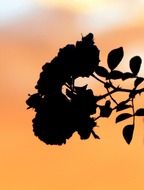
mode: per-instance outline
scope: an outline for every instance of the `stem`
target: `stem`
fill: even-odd
[[[107,96],[112,94],[116,92],[126,92],[130,93],[131,91],[131,89],[123,89],[118,87],[116,88],[117,87],[113,88],[113,90],[105,94],[95,98],[97,98],[97,102],[98,101],[102,99],[107,97]],[[144,88],[137,90],[136,91],[136,95],[141,93],[144,92]]]
[[[71,89],[71,88],[66,82],[65,85],[68,89],[69,88],[70,91]]]
[[[72,79],[72,92],[74,92],[74,82],[75,82],[73,78]]]
[[[108,92],[111,99],[116,105],[118,105],[117,101],[114,99],[110,93],[110,92],[108,88],[106,88],[107,92]]]
[[[111,94],[109,95],[110,97],[116,105],[118,105],[117,101],[113,98]],[[112,83],[109,78],[109,82],[111,86],[112,84]],[[107,88],[107,92],[109,92],[109,88]]]
[[[98,117],[94,118],[94,121],[98,120],[101,116],[99,115]]]
[[[106,83],[93,74],[91,76],[103,84],[104,84]]]
[[[98,101],[103,99],[112,94],[118,91],[118,90],[115,89],[105,94],[98,97],[96,95],[96,100]]]
[[[133,124],[135,127],[135,117],[134,112],[135,114],[134,103],[134,99],[132,97],[132,107],[133,119]]]
[[[94,132],[94,131],[93,129],[91,132],[94,138],[99,139],[101,138]]]
[[[112,100],[116,103],[117,106],[118,104],[115,100],[111,95],[111,93],[107,87],[106,89],[108,93],[107,95],[106,93],[106,97],[108,94]],[[92,77],[93,77],[100,82],[105,85],[105,82],[103,81],[93,74],[92,73]],[[109,81],[110,83],[110,85],[112,85],[111,81]],[[104,97],[103,96],[103,98],[104,98]]]

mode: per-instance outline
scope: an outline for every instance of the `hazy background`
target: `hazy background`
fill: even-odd
[[[143,142],[144,138],[144,126],[142,118],[138,118],[133,140],[129,147],[124,141],[121,133],[124,123],[115,125],[114,118],[104,119],[98,123],[100,127],[96,129],[101,138],[100,142],[92,137],[86,141],[80,141],[79,137],[76,133],[65,145],[60,147],[56,146],[47,146],[33,135],[31,121],[34,116],[34,112],[26,109],[25,101],[28,93],[33,93],[35,84],[38,79],[41,68],[44,63],[51,60],[57,53],[59,48],[64,46],[68,43],[74,43],[81,38],[81,34],[85,35],[92,31],[95,35],[95,40],[96,44],[101,51],[101,59],[104,65],[106,61],[106,56],[110,50],[122,46],[124,47],[125,55],[124,61],[121,67],[124,71],[128,69],[128,61],[132,55],[139,55],[144,59],[144,0],[74,0],[70,1],[64,0],[0,0],[0,105],[0,189],[7,190],[73,190],[93,190],[97,189],[102,190],[111,189],[109,190],[136,189],[143,190],[144,186],[144,146]],[[143,97],[137,103],[142,106],[144,105]],[[140,74],[144,75],[144,65]]]

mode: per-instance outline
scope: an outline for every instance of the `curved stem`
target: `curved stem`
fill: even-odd
[[[96,101],[100,101],[101,100],[114,93],[118,91],[115,89],[103,95],[100,95],[98,98],[96,95]]]
[[[96,75],[92,74],[91,76],[103,84],[105,84],[105,82],[98,78]]]
[[[116,105],[118,105],[117,101],[113,98],[111,94],[110,93],[110,97]],[[110,79],[109,80],[110,85],[112,85],[112,83]],[[109,89],[107,88],[108,93],[109,91]]]
[[[117,101],[113,98],[108,88],[106,88],[107,92],[108,92],[111,99],[116,105],[118,105]]]
[[[132,98],[132,107],[133,119],[133,124],[135,127],[135,114],[134,116],[135,112],[134,103],[134,98]]]

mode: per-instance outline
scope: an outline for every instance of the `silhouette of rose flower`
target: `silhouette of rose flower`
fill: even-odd
[[[95,133],[93,129],[96,125],[96,121],[100,118],[109,118],[115,109],[116,112],[125,111],[125,113],[120,113],[116,118],[116,124],[129,118],[133,118],[132,122],[124,127],[122,133],[124,138],[129,145],[133,137],[133,133],[135,128],[135,117],[144,115],[144,108],[142,108],[135,110],[134,100],[137,95],[141,95],[144,91],[144,88],[139,87],[144,81],[143,77],[139,76],[139,72],[141,67],[142,61],[141,57],[135,56],[131,58],[129,64],[130,72],[124,72],[117,70],[118,65],[120,64],[124,55],[123,47],[116,48],[109,52],[107,59],[107,63],[108,69],[99,64],[99,49],[94,45],[93,34],[90,33],[86,36],[82,37],[81,41],[77,41],[76,44],[69,44],[59,50],[57,56],[53,58],[51,62],[42,66],[42,71],[35,87],[38,91],[34,94],[30,95],[26,102],[29,108],[33,108],[36,113],[35,117],[33,120],[33,130],[35,135],[41,140],[47,144],[54,145],[60,145],[65,144],[68,139],[72,136],[74,132],[78,133],[81,139],[88,139],[91,134],[97,139],[100,137]],[[99,95],[94,95],[92,89],[87,89],[87,85],[80,87],[75,85],[75,80],[79,77],[89,77],[91,76],[105,88],[106,93]],[[113,80],[121,80],[121,82],[129,79],[133,79],[133,89],[128,89],[120,85],[113,84]],[[127,100],[117,101],[113,95],[118,92],[124,92],[128,94]],[[101,106],[101,99],[105,102]],[[97,109],[99,110],[97,115]]]
[[[93,38],[93,34],[89,33],[86,37],[82,37],[82,41],[78,41],[75,46],[70,44],[59,50],[58,54],[50,63],[46,63],[42,68],[42,72],[40,73],[40,77],[35,87],[38,92],[30,96],[26,102],[29,108],[33,108],[36,112],[35,118],[33,120],[33,129],[34,133],[38,138],[46,143],[51,145],[56,144],[58,145],[65,144],[67,139],[71,137],[73,133],[77,131],[81,138],[81,139],[85,139],[89,138],[90,134],[96,135],[92,129],[96,124],[94,120],[91,116],[92,114],[96,113],[96,102],[92,90],[88,90],[82,87],[74,87],[74,80],[79,76],[83,77],[87,77],[91,75],[95,70],[99,63],[99,50],[94,44]],[[71,95],[69,97],[62,93],[62,88],[64,84],[68,84],[69,90],[67,89]]]
[[[66,143],[66,139],[69,139],[75,131],[76,130],[74,126],[71,125],[71,115],[72,113],[70,108],[71,106],[69,101],[66,97],[65,95],[61,94],[58,95],[45,97],[41,103],[36,115],[34,119],[33,120],[33,130],[36,136],[47,144],[51,144],[51,145],[55,144],[59,145],[64,144]]]
[[[62,85],[66,83],[71,83],[71,79],[73,78],[73,80],[80,76],[83,77],[88,77],[92,75],[99,63],[99,52],[98,48],[94,45],[93,36],[93,34],[89,33],[86,37],[82,37],[82,41],[78,41],[75,46],[74,44],[70,45],[70,44],[59,50],[58,55],[50,62],[52,63],[47,63],[42,67],[43,71],[41,72],[40,77],[37,83],[36,88],[36,90],[37,88],[39,93],[44,94],[50,93],[55,91],[57,92],[58,90],[61,91]]]
[[[87,139],[89,138],[91,133],[94,133],[93,129],[96,125],[94,118],[91,117],[91,115],[96,113],[96,107],[97,107],[96,103],[96,99],[94,95],[93,96],[93,91],[89,89],[88,90],[83,88],[84,87],[77,87],[76,90],[76,94],[72,96],[71,100],[73,111],[74,119],[73,117],[74,127],[75,125],[77,127],[77,131],[81,138],[82,139]]]
[[[93,118],[90,117],[90,115],[96,113],[96,109],[95,98],[93,94],[92,90],[85,90],[80,87],[75,91],[78,93],[73,94],[70,101],[64,94],[58,94],[46,96],[43,98],[41,97],[37,94],[32,95],[27,101],[27,104],[36,110],[37,114],[33,120],[33,130],[35,135],[39,137],[39,139],[43,141],[47,144],[53,145],[54,144],[60,145],[65,144],[67,139],[71,137],[73,133],[77,131],[81,138],[81,139],[85,139],[89,138],[89,137],[92,132],[93,126],[94,128],[96,124]]]
[[[82,41],[77,41],[75,46],[70,44],[61,49],[60,50],[58,54],[57,61],[62,63],[60,64],[65,66],[62,67],[64,68],[66,73],[70,73],[68,74],[74,78],[74,79],[81,76],[82,77],[89,77],[95,70],[99,63],[99,52],[98,48],[94,45],[93,36],[92,32],[85,37],[82,37]]]

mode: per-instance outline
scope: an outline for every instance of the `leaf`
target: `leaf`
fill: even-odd
[[[125,72],[124,74],[123,72],[122,80],[127,80],[125,79],[133,78],[135,76],[133,74],[129,72]]]
[[[131,141],[133,136],[134,126],[135,125],[128,125],[124,127],[123,130],[123,136],[127,143],[130,144]]]
[[[105,104],[105,105],[100,107],[100,116],[103,117],[109,117],[110,116],[112,112],[112,108],[110,106],[111,103],[108,99]]]
[[[96,73],[97,74],[102,77],[107,77],[108,76],[108,72],[106,68],[105,70],[105,68],[101,66],[97,66],[95,71]]]
[[[141,57],[137,56],[133,56],[135,57],[131,58],[130,63],[130,68],[132,72],[135,76],[137,75],[140,69],[142,61]]]
[[[135,88],[138,88],[136,87],[144,81],[144,78],[140,77],[137,77],[134,83]]]
[[[120,111],[125,110],[123,109],[127,109],[133,106],[129,105],[122,103],[124,104],[119,104],[117,107],[117,112]]]
[[[120,48],[114,49],[108,54],[108,60],[107,58],[108,65],[111,70],[114,70],[119,64],[122,59],[124,54],[123,49],[121,46]]]
[[[111,71],[108,77],[108,79],[112,79],[116,80],[117,79],[121,79],[123,75],[124,74],[120,71],[116,70],[112,71]]]
[[[137,116],[144,116],[144,108],[141,108],[137,110],[134,115]]]
[[[127,113],[123,113],[119,115],[119,117],[118,115],[116,119],[116,123],[120,122],[133,116],[132,115],[132,114]]]
[[[125,100],[121,102],[120,102],[118,106],[124,105],[128,102],[128,98],[127,100]]]

